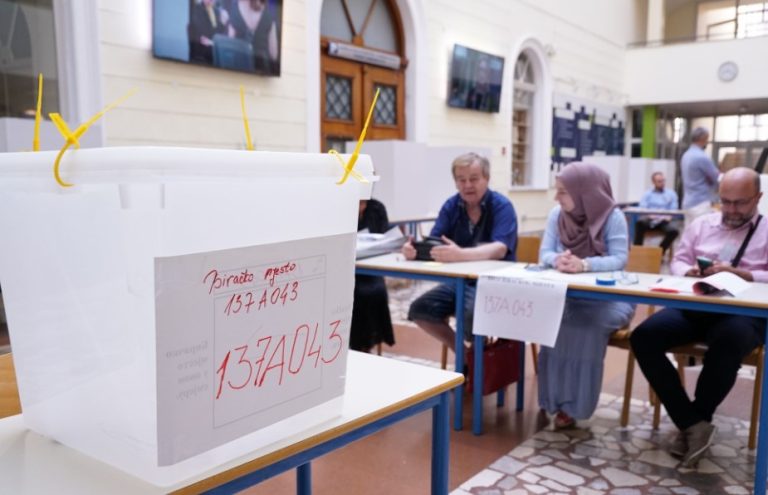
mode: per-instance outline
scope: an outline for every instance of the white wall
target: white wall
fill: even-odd
[[[631,105],[656,104],[758,98],[765,98],[768,78],[768,65],[765,60],[768,49],[768,37],[671,45],[658,48],[629,49],[626,56],[626,91]],[[721,82],[717,74],[718,68],[724,61],[734,61],[739,67],[738,77],[730,82]]]
[[[514,63],[524,43],[533,39],[552,54],[545,59],[551,75],[549,90],[613,104],[624,105],[622,93],[624,82],[623,62],[626,43],[635,37],[634,3],[630,1],[595,0],[588,2],[566,2],[551,0],[536,2],[523,0],[458,2],[449,0],[433,0],[423,3],[429,31],[429,54],[431,67],[428,84],[429,104],[429,145],[470,145],[491,148],[492,175],[491,186],[497,190],[509,191],[511,182],[512,104],[512,84]],[[457,43],[505,57],[505,72],[500,113],[489,114],[447,107],[446,98],[451,49]],[[548,179],[550,141],[539,143],[540,159],[535,165],[540,175],[535,187],[546,190]],[[547,120],[535,129],[539,132],[551,134],[551,114]]]
[[[457,2],[453,0],[398,0],[406,31],[407,52],[411,59],[408,67],[407,132],[410,138],[427,144],[480,147],[491,149],[492,188],[509,191],[512,132],[512,69],[520,49],[533,43],[552,54],[544,59],[549,69],[549,91],[584,97],[593,100],[622,105],[624,45],[634,37],[638,25],[632,0],[593,0],[578,6],[555,0],[536,2],[529,0]],[[241,84],[248,89],[246,103],[256,147],[263,150],[316,151],[319,116],[319,9],[315,0],[283,0],[282,75],[278,78],[261,77],[155,59],[151,55],[151,0],[98,0],[101,74],[105,104],[137,86],[140,92],[104,117],[107,145],[172,145],[243,149],[245,142],[241,120],[238,89]],[[446,102],[450,54],[454,42],[505,57],[505,72],[501,113],[491,114],[448,108]],[[550,122],[549,118],[538,127],[544,136],[538,144],[540,188],[547,188]],[[424,97],[413,98],[418,88]]]
[[[614,199],[619,203],[625,203],[638,202],[642,196],[651,186],[651,176],[655,171],[663,172],[667,180],[668,187],[675,183],[675,160],[632,158],[624,156],[590,156],[583,160],[596,165],[609,174]]]
[[[239,85],[246,87],[246,105],[256,150],[304,151],[306,147],[305,122],[306,107],[304,2],[300,0],[284,0],[283,7],[281,76],[277,78],[259,76],[154,59],[151,52],[151,0],[99,0],[100,50],[105,103],[110,102],[134,87],[140,89],[138,93],[104,117],[107,145],[173,145],[199,147],[243,149],[245,142],[239,96]]]

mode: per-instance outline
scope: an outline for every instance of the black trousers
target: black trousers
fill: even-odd
[[[743,358],[764,341],[766,320],[761,318],[682,310],[666,308],[650,317],[632,332],[631,345],[641,369],[663,404],[675,425],[682,430],[703,420],[710,422],[716,409],[734,385]],[[690,400],[680,380],[675,367],[665,355],[668,349],[692,342],[702,342],[708,345],[703,362],[703,367],[696,386],[694,401]]]
[[[652,227],[650,225],[651,220],[647,218],[641,218],[636,222],[635,231],[634,245],[643,245],[645,233],[650,230],[661,231],[664,235],[660,246],[664,252],[670,247],[680,232],[672,225],[670,221],[665,220]]]

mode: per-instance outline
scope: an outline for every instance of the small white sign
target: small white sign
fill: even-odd
[[[158,461],[160,465],[172,464],[274,423],[343,394],[354,279],[355,233],[155,259],[157,339],[157,359]]]
[[[564,309],[567,283],[560,281],[543,280],[522,271],[519,275],[488,274],[480,276],[477,288],[474,312],[473,332],[478,335],[483,335],[536,343],[553,347],[556,342]]]

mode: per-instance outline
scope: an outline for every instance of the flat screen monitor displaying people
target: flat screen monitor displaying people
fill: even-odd
[[[153,0],[153,55],[158,58],[271,76],[280,76],[281,23],[282,19],[282,0]]]
[[[479,51],[461,45],[455,44],[453,51],[448,97],[448,105],[452,107],[469,109],[488,112],[499,112],[501,89],[503,73],[504,58]]]

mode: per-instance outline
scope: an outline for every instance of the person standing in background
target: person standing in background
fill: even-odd
[[[702,127],[696,127],[691,134],[691,144],[681,158],[681,169],[683,185],[683,197],[682,208],[687,210],[705,203],[710,203],[717,200],[717,187],[719,170],[705,150],[709,139],[709,131]]]

